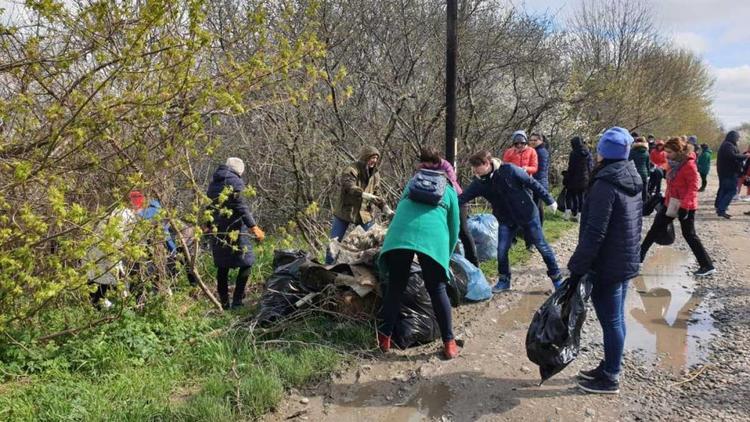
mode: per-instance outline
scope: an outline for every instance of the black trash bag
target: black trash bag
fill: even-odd
[[[272,262],[272,266],[275,270],[281,266],[289,264],[298,259],[308,257],[307,253],[301,250],[274,250],[274,256]]]
[[[670,221],[661,232],[657,233],[655,240],[656,243],[660,245],[667,246],[673,244],[675,240],[675,233],[673,221]]]
[[[426,291],[420,265],[412,264],[410,277],[406,288],[402,297],[402,301],[399,313],[399,318],[392,332],[392,340],[398,347],[402,349],[431,342],[440,337],[439,327],[434,316],[434,312],[429,295]]]
[[[643,216],[647,216],[651,215],[654,211],[658,209],[660,204],[663,205],[664,198],[661,193],[657,192],[650,196],[644,204],[643,209]]]
[[[586,317],[586,304],[591,292],[591,284],[586,275],[578,281],[571,283],[569,279],[564,282],[563,286],[552,294],[535,313],[528,329],[526,340],[527,358],[539,366],[541,380],[540,385],[545,381],[562,370],[577,357],[579,351],[580,335],[582,327]]]
[[[264,291],[260,300],[260,310],[256,318],[261,325],[268,325],[292,313],[295,309],[294,304],[311,292],[301,281],[301,267],[310,261],[308,255],[301,251],[275,251],[273,260],[274,272],[266,281]]]

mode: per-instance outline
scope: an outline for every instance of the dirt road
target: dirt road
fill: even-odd
[[[715,276],[697,280],[688,273],[696,268],[695,260],[680,234],[674,246],[652,248],[640,277],[632,281],[628,294],[628,333],[621,394],[616,397],[589,395],[576,390],[574,377],[579,368],[593,366],[602,357],[601,332],[592,309],[584,329],[582,357],[539,388],[537,367],[526,359],[524,343],[528,323],[550,287],[541,258],[536,254],[528,265],[514,270],[514,291],[484,303],[460,307],[454,316],[455,332],[467,342],[458,360],[441,361],[437,343],[357,363],[338,376],[309,391],[293,392],[267,421],[294,420],[331,421],[450,421],[713,420],[750,420],[750,335],[750,266],[748,262],[750,243],[750,217],[741,214],[750,209],[750,202],[737,202],[731,207],[735,218],[728,222],[715,216],[712,206],[717,181],[714,177],[707,192],[702,193],[698,230],[719,271]],[[563,266],[576,245],[577,233],[573,230],[557,242],[554,249]],[[647,218],[644,230],[651,224]]]

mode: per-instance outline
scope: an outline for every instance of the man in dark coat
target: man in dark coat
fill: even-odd
[[[556,289],[561,285],[562,278],[553,250],[544,237],[536,205],[533,201],[531,192],[540,196],[553,212],[557,210],[557,203],[545,188],[522,169],[514,164],[502,164],[486,151],[480,151],[468,159],[477,178],[459,196],[459,205],[463,205],[479,196],[485,198],[492,206],[493,214],[498,221],[498,250],[497,255],[499,279],[492,291],[496,293],[511,289],[511,271],[508,255],[512,242],[517,232],[523,232],[532,242],[540,253],[547,267],[547,273]]]
[[[593,158],[590,152],[584,143],[582,137],[576,136],[571,139],[570,143],[572,149],[569,155],[569,160],[566,175],[563,182],[566,189],[566,217],[571,213],[573,217],[577,216],[582,207],[585,193],[589,183],[590,176],[593,166]]]
[[[640,239],[642,227],[642,179],[632,162],[627,160],[630,146],[633,140],[625,129],[614,127],[604,132],[597,146],[598,164],[592,177],[593,181],[588,191],[580,225],[578,244],[567,265],[571,273],[569,282],[575,282],[587,274],[592,282],[591,298],[603,332],[604,358],[598,367],[580,372],[578,386],[586,392],[613,394],[619,393],[619,377],[625,339],[625,327],[624,304],[629,280],[638,275],[640,260]]]
[[[212,231],[211,243],[214,262],[217,268],[217,281],[219,297],[224,308],[241,307],[247,280],[250,274],[250,270],[255,260],[250,236],[251,232],[259,242],[266,236],[257,225],[248,205],[243,196],[245,185],[240,176],[244,173],[244,164],[242,160],[234,157],[229,157],[224,165],[220,165],[215,172],[207,190],[207,196],[212,202],[210,206],[212,213],[211,231]],[[239,268],[232,301],[230,305],[228,294],[228,273],[231,268]]]
[[[737,131],[730,131],[726,136],[717,153],[717,171],[719,179],[719,189],[716,194],[715,205],[717,215],[729,219],[732,217],[727,212],[732,199],[737,193],[737,182],[742,173],[744,161],[748,156],[739,152],[738,143],[740,136]]]

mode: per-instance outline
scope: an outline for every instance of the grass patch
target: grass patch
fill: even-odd
[[[351,358],[350,352],[371,348],[373,329],[366,324],[320,317],[308,318],[280,332],[256,339],[241,323],[255,311],[256,305],[237,311],[218,313],[205,299],[195,300],[200,294],[183,282],[172,297],[154,297],[140,310],[114,308],[104,313],[93,309],[84,298],[71,296],[65,305],[42,312],[31,322],[0,334],[0,420],[7,421],[130,421],[137,420],[228,421],[257,418],[275,407],[282,398],[285,389],[303,386],[328,375],[342,362]],[[257,262],[251,275],[253,283],[261,283],[271,273],[274,250],[305,247],[300,243],[285,239],[267,242],[255,249]],[[107,315],[120,314],[114,321],[57,341],[42,343],[33,340],[45,334],[79,326]],[[208,253],[199,269],[212,289],[215,278],[215,269]],[[245,303],[253,303],[261,289],[248,289],[250,294]]]

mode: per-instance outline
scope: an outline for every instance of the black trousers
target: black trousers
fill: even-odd
[[[243,267],[240,267],[237,275],[235,287],[233,295],[232,305],[237,305],[241,304],[244,297],[245,289],[251,270],[252,266],[247,266]],[[226,267],[217,267],[217,287],[220,300],[223,306],[229,304],[228,291],[228,279],[230,268]]]
[[[568,189],[566,196],[566,208],[570,210],[573,216],[577,216],[582,210],[584,201],[585,190],[572,190]]]
[[[467,222],[468,214],[468,205],[466,204],[460,207],[460,225],[459,238],[463,245],[465,258],[470,262],[478,267],[479,263],[477,258],[476,245],[470,233]]]
[[[694,222],[695,218],[695,210],[691,210],[679,209],[677,219],[679,220],[682,234],[696,258],[701,268],[709,267],[713,266],[712,261],[697,235]],[[646,236],[641,246],[641,261],[645,257],[649,249],[653,244],[657,236],[675,218],[666,216],[664,212],[659,212],[655,217],[653,223]]]
[[[707,174],[700,173],[701,181],[701,186],[699,190],[700,192],[705,191],[705,189],[707,185]]]
[[[421,269],[426,289],[429,294],[435,316],[444,342],[453,339],[451,310],[450,303],[446,290],[447,275],[445,269],[438,263],[428,256],[411,250],[403,249],[396,249],[387,252],[384,258],[389,272],[389,281],[382,305],[381,316],[383,320],[379,330],[383,334],[389,336],[393,333],[394,327],[398,320],[403,295],[408,283],[412,261],[416,252]]]

